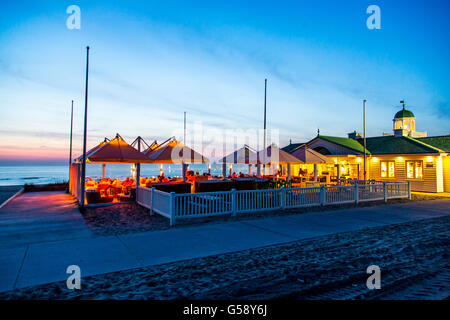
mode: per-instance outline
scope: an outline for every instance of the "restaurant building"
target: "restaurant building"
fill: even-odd
[[[361,135],[355,131],[351,133],[346,137],[324,136],[319,134],[310,141],[305,143],[307,147],[312,149],[332,159],[334,163],[332,168],[328,165],[326,173],[340,180],[351,179],[364,179],[364,159],[365,157],[366,179],[381,181],[410,181],[412,191],[429,192],[450,192],[450,135],[427,137],[427,132],[415,132],[415,118],[414,113],[404,108],[396,113],[393,120],[393,133],[385,133],[381,136],[366,138],[366,149],[364,149],[364,140]],[[292,153],[304,144],[291,144],[282,149],[288,152]],[[293,168],[293,175],[298,175],[299,168]]]

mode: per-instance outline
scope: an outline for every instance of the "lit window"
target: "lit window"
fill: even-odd
[[[422,179],[423,177],[423,165],[422,161],[408,161],[406,162],[407,172],[407,178],[412,179]]]
[[[394,178],[395,176],[395,162],[393,161],[381,161],[381,177],[384,178]]]
[[[391,178],[395,176],[395,162],[389,162],[388,165],[389,163],[388,172],[388,176]]]

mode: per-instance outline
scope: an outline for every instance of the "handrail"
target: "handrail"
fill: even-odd
[[[410,182],[376,182],[378,183],[335,186],[326,186],[303,188],[284,188],[274,189],[227,191],[180,194],[170,193],[139,186],[140,190],[137,202],[147,208],[170,219],[171,225],[175,224],[175,219],[207,217],[228,214],[237,214],[257,212],[268,210],[278,210],[288,208],[296,208],[312,206],[319,206],[384,200],[400,198],[411,198]]]

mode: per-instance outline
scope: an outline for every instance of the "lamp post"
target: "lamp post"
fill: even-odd
[[[70,137],[70,143],[69,160],[69,180],[68,178],[69,190],[70,188],[70,180],[71,170],[72,152],[72,142],[73,124],[73,99],[71,102],[71,120]]]
[[[363,131],[364,149],[364,163],[363,167],[364,173],[364,181],[366,181],[366,139],[365,122],[365,107],[366,101],[364,98],[363,103]]]
[[[267,86],[267,79],[265,79],[265,85],[264,104],[264,128],[263,147],[263,176],[265,175],[265,171],[266,151],[266,104]]]
[[[81,181],[81,208],[83,209],[85,205],[84,206],[85,196],[85,189],[86,167],[86,151],[87,129],[87,121],[88,99],[88,84],[89,62],[89,46],[87,46],[86,67],[86,71],[85,94],[85,107],[84,124],[83,147],[83,155]]]
[[[182,176],[183,182],[186,182],[186,166],[184,161],[182,161]],[[184,135],[183,142],[185,146],[187,145],[186,138],[186,112],[184,112]],[[183,150],[183,160],[185,156]]]

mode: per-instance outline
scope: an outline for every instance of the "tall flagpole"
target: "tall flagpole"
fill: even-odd
[[[266,104],[267,86],[267,79],[265,79],[265,85],[264,104],[264,128],[263,147],[263,176],[265,175],[266,149]]]
[[[72,99],[71,104],[71,120],[70,137],[70,143],[69,160],[69,189],[70,187],[70,173],[71,169],[72,155],[72,143],[73,125],[73,103],[74,101]]]
[[[364,181],[366,181],[366,137],[365,120],[365,107],[366,101],[364,98],[363,103],[363,130],[364,148]]]
[[[183,142],[185,146],[187,145],[186,140],[186,112],[184,112],[184,133]],[[182,161],[182,174],[183,182],[186,182],[186,167],[184,161]],[[183,159],[185,156],[183,152],[183,154]]]
[[[81,182],[81,208],[84,208],[85,194],[85,189],[86,167],[86,152],[87,130],[87,121],[88,99],[88,84],[89,62],[89,46],[87,46],[86,71],[85,97],[85,106],[84,125],[83,148],[83,154]]]

